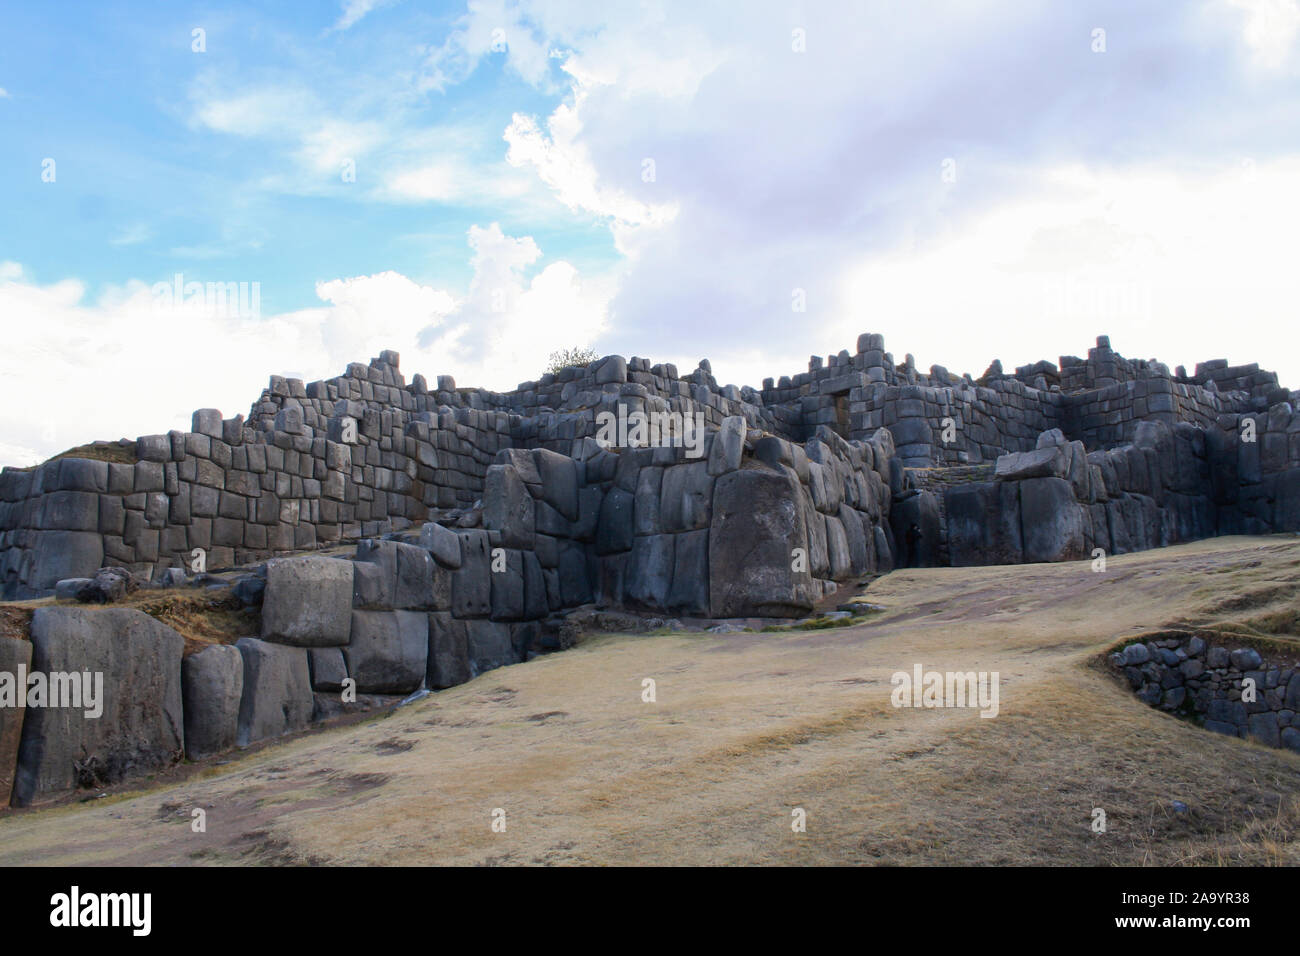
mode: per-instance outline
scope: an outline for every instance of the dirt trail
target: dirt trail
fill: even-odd
[[[0,818],[0,864],[330,864],[1127,863],[1300,863],[1300,755],[1217,736],[1147,708],[1094,662],[1114,639],[1181,621],[1244,620],[1293,601],[1300,586],[1300,539],[1273,537],[1220,539],[1111,559],[1104,574],[1082,563],[899,572],[875,582],[866,595],[889,611],[853,628],[774,634],[611,636],[588,640],[573,650],[493,672],[376,720],[286,742],[164,789]],[[974,710],[894,709],[889,676],[919,663],[926,669],[1001,672],[1000,714],[985,720]],[[1108,833],[1091,832],[1092,810],[1105,809]],[[790,830],[794,807],[807,811],[807,833]],[[191,832],[191,810],[205,809],[207,832]],[[656,703],[641,701],[645,678],[655,680]],[[506,832],[492,832],[492,813],[505,810]]]

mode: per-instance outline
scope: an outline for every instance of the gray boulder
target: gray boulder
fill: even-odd
[[[9,806],[17,766],[25,709],[25,688],[19,688],[16,684],[16,678],[20,668],[29,669],[31,664],[32,645],[29,641],[0,636],[0,674],[12,675],[15,681],[13,706],[0,706],[0,807]]]
[[[57,600],[69,601],[76,600],[77,596],[83,588],[92,584],[94,579],[88,578],[70,578],[55,582],[54,595]]]
[[[743,416],[731,416],[723,419],[714,437],[707,461],[707,471],[709,475],[716,476],[739,469],[742,460],[747,432],[747,425]]]
[[[957,567],[996,564],[1020,564],[1023,560],[1019,484],[1012,482],[980,482],[951,487],[945,492],[944,502],[947,519],[949,552],[951,564]]]
[[[488,468],[483,493],[483,524],[486,529],[500,531],[503,547],[531,550],[535,526],[535,508],[534,501],[515,468],[508,465],[493,465]]]
[[[674,535],[660,534],[635,537],[631,554],[627,585],[627,600],[632,604],[651,609],[661,609],[666,607],[674,569]]]
[[[488,533],[484,531],[465,531],[458,533],[462,540],[462,565],[452,575],[452,611],[457,618],[470,618],[485,617],[491,612],[491,559]]]
[[[1231,650],[1229,659],[1232,666],[1239,670],[1246,671],[1258,669],[1261,665],[1262,659],[1260,655],[1256,650],[1249,648]]]
[[[814,599],[812,577],[808,570],[793,570],[796,549],[807,555],[808,539],[799,500],[800,486],[793,472],[754,468],[731,472],[717,479],[709,537],[709,591],[711,616],[720,618],[753,616],[798,617],[810,612]],[[665,472],[665,487],[669,477],[680,465]]]
[[[421,527],[420,538],[420,545],[432,553],[436,561],[444,568],[457,569],[461,566],[461,538],[454,531],[434,522],[428,522]]]
[[[429,642],[427,678],[427,686],[436,690],[468,682],[474,675],[469,655],[466,622],[454,619],[450,613],[442,612],[428,614]]]
[[[242,656],[244,667],[244,680],[239,711],[237,745],[243,747],[262,740],[277,737],[303,729],[310,723],[314,707],[310,678],[307,649],[271,643],[254,638],[242,638],[235,645]]]
[[[156,771],[181,759],[184,748],[181,667],[184,640],[178,633],[138,610],[49,606],[36,609],[31,623],[32,673],[78,675],[92,683],[102,673],[102,699],[95,702],[103,711],[88,718],[85,696],[79,706],[33,707],[26,711],[13,798],[22,807],[43,797],[81,785],[97,786]]]
[[[338,647],[308,648],[309,667],[313,691],[339,691],[349,675],[343,649]]]
[[[544,449],[535,449],[532,455],[540,477],[543,500],[571,522],[579,520],[578,472],[577,463],[572,458]]]
[[[238,721],[243,689],[243,657],[238,648],[231,645],[213,645],[185,658],[182,663],[182,684],[186,753],[192,759],[199,759],[231,749],[237,745]]]
[[[342,645],[348,641],[353,600],[353,562],[314,556],[271,559],[267,564],[267,582],[263,600],[261,636],[264,640],[301,647]]]
[[[1086,556],[1084,533],[1084,510],[1075,497],[1069,482],[1057,477],[1031,478],[1020,483],[1021,520],[1025,561],[1029,563],[1075,560]]]
[[[1062,445],[1049,445],[1032,451],[1012,453],[998,457],[995,469],[995,479],[1003,481],[1017,481],[1026,479],[1050,477],[1064,478],[1069,474],[1070,460],[1067,447]]]
[[[510,624],[480,619],[465,621],[467,649],[472,673],[476,676],[489,670],[519,662],[511,638]]]
[[[429,644],[427,613],[412,611],[353,611],[351,640],[344,650],[349,674],[356,682],[358,693],[408,693],[420,687],[426,675]]]
[[[127,569],[117,566],[100,568],[77,592],[75,596],[80,603],[113,603],[121,600],[130,593],[137,589],[137,584]]]

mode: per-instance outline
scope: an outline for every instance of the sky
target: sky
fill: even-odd
[[[540,376],[552,351],[575,346],[676,364],[684,375],[707,356],[720,383],[748,384],[805,370],[809,357],[853,348],[859,332],[882,332],[894,357],[979,375],[995,357],[1008,367],[1085,352],[1102,333],[1122,355],[1187,365],[1210,358],[1259,363],[1300,388],[1300,278],[1294,236],[1300,217],[1300,9],[1297,0],[848,2],[769,3],[347,0],[274,5],[163,3],[4,4],[0,34],[0,465],[28,465],[85,442],[188,428],[193,408],[245,414],[272,374],[321,380],[390,348],[401,352],[403,372],[505,390]]]

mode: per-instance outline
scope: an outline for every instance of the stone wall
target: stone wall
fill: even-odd
[[[996,360],[978,380],[934,366],[920,373],[910,355],[898,366],[878,334],[860,335],[856,352],[811,358],[807,372],[764,381],[761,390],[718,385],[706,360],[685,377],[672,365],[612,356],[523,383],[510,393],[460,388],[446,375],[431,388],[420,374],[406,384],[393,351],[351,366],[342,377],[308,384],[274,375],[245,420],[205,408],[194,413],[191,431],[145,436],[116,449],[118,460],[63,459],[0,473],[0,596],[10,599],[48,594],[59,579],[90,575],[103,564],[117,565],[157,581],[171,568],[193,569],[197,548],[208,568],[242,566],[271,557],[399,531],[482,499],[489,468],[502,450],[543,449],[586,462],[603,413],[697,415],[710,435],[734,418],[747,430],[798,446],[824,431],[862,445],[886,427],[903,466],[915,469],[989,465],[1004,456],[1035,450],[1038,435],[1055,429],[1093,454],[1132,444],[1142,423],[1196,426],[1213,446],[1250,417],[1261,433],[1257,446],[1228,442],[1213,468],[1215,520],[1196,534],[1289,528],[1300,456],[1300,424],[1292,413],[1292,395],[1254,366],[1230,367],[1222,359],[1200,364],[1192,377],[1153,361],[1123,359],[1103,335],[1086,359],[1062,358],[1060,368],[1045,361],[1005,374]],[[922,498],[911,503],[904,528],[931,526],[926,561],[944,553],[946,501]],[[662,562],[669,542],[638,545],[638,562]],[[893,497],[909,493],[904,482],[893,481]],[[704,529],[676,527],[644,537]],[[1077,499],[1093,511],[1106,500]]]
[[[0,641],[0,665],[14,671],[29,646],[32,669],[104,673],[108,708],[103,718],[88,718],[74,708],[0,712],[0,778],[18,806],[41,802],[77,786],[102,786],[167,767],[184,754],[195,760],[293,732],[349,709],[342,689],[389,704],[415,691],[451,687],[489,670],[567,646],[561,612],[592,602],[689,615],[724,617],[803,615],[844,580],[892,567],[889,515],[892,439],[883,429],[868,443],[847,442],[825,428],[801,446],[749,427],[739,415],[724,419],[694,460],[682,448],[606,449],[586,439],[576,459],[545,449],[503,448],[485,470],[481,504],[382,538],[363,538],[350,556],[303,555],[271,559],[224,583],[249,604],[260,605],[260,631],[229,645],[210,645],[184,657],[182,636],[136,609],[51,605],[36,609],[29,643]]]
[[[1115,555],[1228,533],[1261,534],[1300,530],[1300,448],[1292,443],[1300,434],[1300,418],[1280,404],[1270,416],[1258,416],[1257,441],[1242,442],[1240,416],[1226,416],[1206,429],[1182,421],[1171,428],[1160,421],[1139,422],[1132,444],[1087,453],[1082,441],[1068,442],[1060,431],[1043,433],[1034,451],[1000,457],[993,480],[952,486],[944,491],[945,542],[952,565],[1074,560],[1091,556],[1096,547]]]
[[[1215,732],[1254,740],[1264,745],[1300,751],[1300,664],[1293,653],[1288,660],[1271,653],[1268,660],[1252,647],[1230,649],[1201,636],[1173,633],[1130,644],[1110,657],[1111,666],[1121,671],[1138,697],[1151,706],[1194,721]]]

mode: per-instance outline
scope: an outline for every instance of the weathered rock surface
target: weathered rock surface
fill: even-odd
[[[19,686],[18,677],[20,670],[30,670],[32,646],[29,641],[0,636],[0,683],[5,680],[4,675],[11,675],[8,687],[0,686],[0,807],[8,806],[13,788],[25,713],[26,689]]]
[[[275,644],[255,638],[242,638],[235,645],[243,657],[244,681],[239,712],[237,743],[240,747],[304,729],[311,720],[314,706],[306,648]]]
[[[86,695],[73,706],[28,707],[25,715],[13,799],[20,807],[74,787],[106,784],[166,767],[182,758],[184,746],[181,664],[184,641],[178,633],[137,610],[53,606],[36,608],[31,624],[31,670],[49,676],[78,674],[94,695],[95,675],[102,675],[102,699],[94,703],[103,710],[96,716],[87,716]]]
[[[182,683],[186,754],[196,760],[234,748],[237,742],[240,706],[243,693],[243,658],[239,649],[231,645],[215,645],[184,658],[182,665]]]
[[[348,641],[353,599],[353,562],[314,556],[272,559],[267,564],[267,584],[262,606],[262,638],[268,641],[302,647],[342,645]]]
[[[364,693],[397,694],[413,691],[421,685],[426,675],[429,646],[428,614],[416,611],[353,611],[351,640],[344,649],[349,674],[356,682],[357,692]]]
[[[798,551],[807,554],[808,544],[806,528],[796,502],[797,480],[790,472],[748,469],[726,474],[717,479],[709,538],[709,587],[711,616],[720,618],[754,616],[793,617],[806,614],[813,605],[812,578],[804,563],[802,570],[795,570]]]

